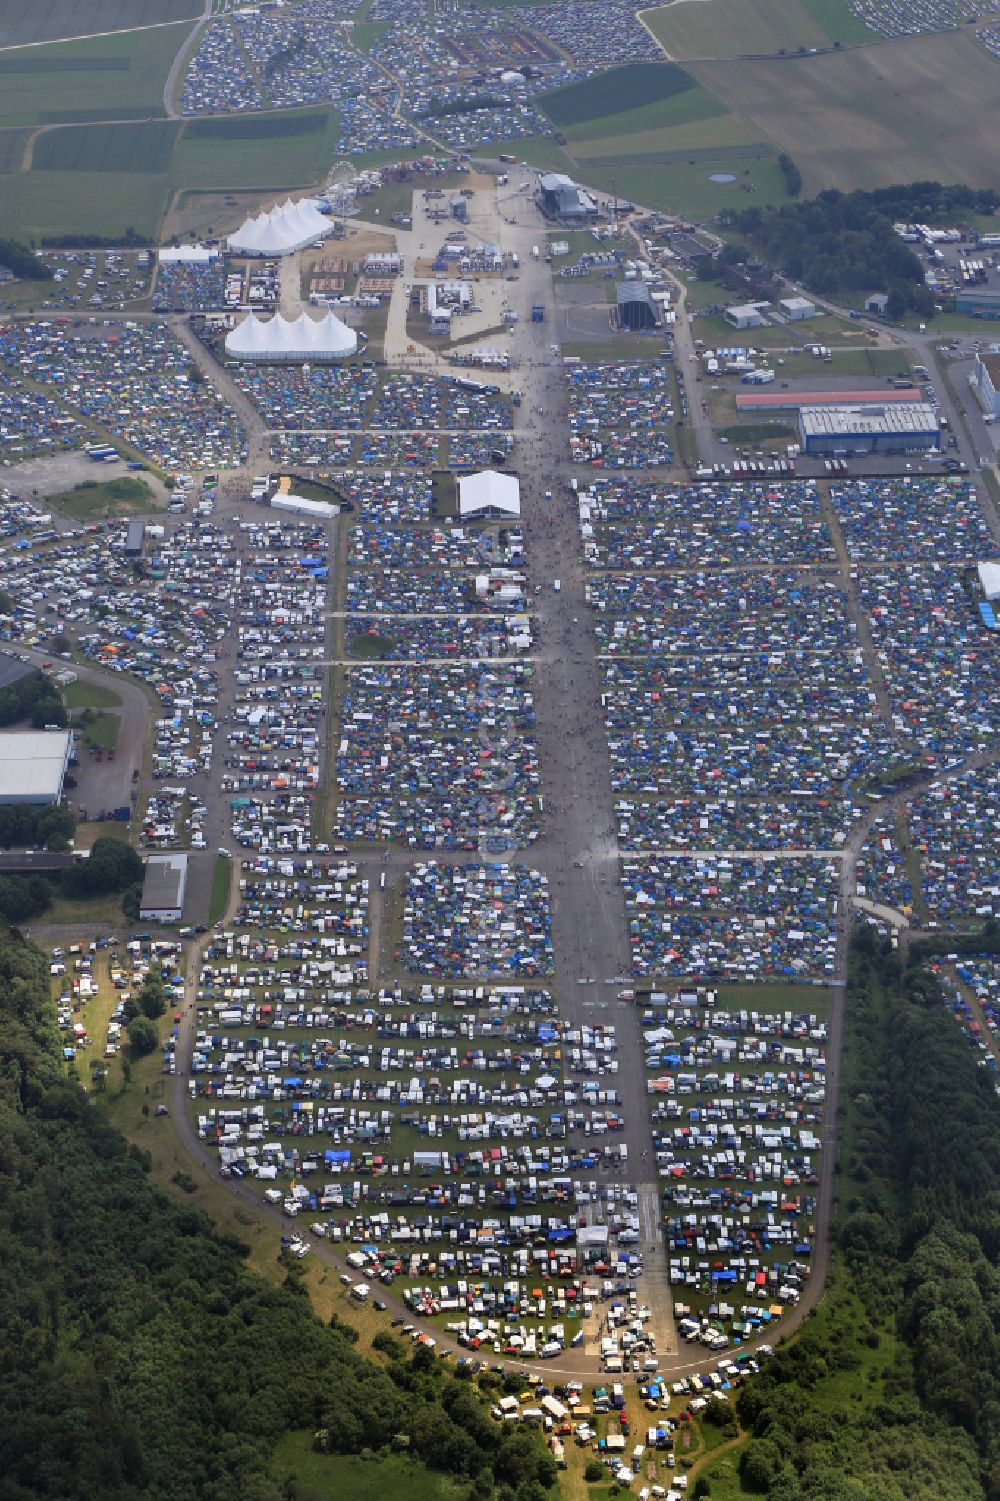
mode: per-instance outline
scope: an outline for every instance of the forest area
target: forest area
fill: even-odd
[[[150,1184],[142,1156],[105,1122],[100,1109],[63,1070],[44,956],[13,928],[0,933],[0,1364],[0,1501],[56,1498],[60,1501],[293,1501],[308,1501],[309,1492],[272,1477],[271,1456],[282,1435],[305,1429],[328,1454],[393,1453],[414,1457],[457,1480],[473,1501],[544,1501],[555,1479],[554,1463],[533,1434],[500,1430],[472,1383],[444,1371],[429,1349],[396,1347],[382,1365],[354,1348],[354,1330],[322,1323],[313,1312],[295,1263],[280,1287],[265,1282],[242,1264],[247,1247],[215,1234],[205,1215],[169,1201]]]
[[[737,1411],[750,1436],[739,1465],[745,1491],[786,1501],[1000,1501],[1000,1165],[996,1149],[1000,1107],[992,1082],[949,1017],[935,975],[916,966],[901,972],[896,955],[868,929],[856,936],[848,998],[841,1144],[837,1163],[839,1207],[835,1229],[837,1264],[830,1293],[798,1338],[778,1350],[759,1378],[739,1392]]]
[[[791,278],[815,293],[831,295],[883,291],[889,295],[888,318],[897,320],[910,310],[928,318],[934,315],[934,297],[924,282],[924,266],[911,248],[894,230],[894,224],[919,222],[952,226],[964,224],[968,217],[994,213],[999,198],[995,192],[934,183],[916,183],[877,190],[844,193],[831,189],[808,201],[730,211],[724,221],[744,239],[751,252],[763,258],[771,269]],[[747,250],[731,244],[724,249],[721,265],[749,258]],[[787,157],[786,177],[797,169]]]

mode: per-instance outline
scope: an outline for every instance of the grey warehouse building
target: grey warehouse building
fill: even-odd
[[[851,407],[825,406],[802,407],[799,414],[800,442],[805,453],[818,455],[847,454],[878,454],[920,451],[939,446],[940,426],[935,410],[926,403],[901,403],[892,405],[868,405]]]
[[[185,897],[188,869],[188,856],[184,854],[150,855],[146,863],[144,883],[140,903],[140,921],[180,921]]]
[[[658,326],[660,321],[657,307],[648,287],[644,282],[622,282],[616,285],[618,320],[620,328],[631,331],[640,331],[652,329]]]

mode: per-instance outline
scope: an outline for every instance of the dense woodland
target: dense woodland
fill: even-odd
[[[500,1431],[469,1384],[444,1373],[430,1351],[404,1352],[386,1368],[360,1356],[345,1333],[315,1318],[294,1267],[284,1288],[272,1287],[244,1268],[245,1247],[214,1234],[202,1213],[169,1202],[149,1183],[143,1162],[62,1070],[43,955],[11,931],[0,940],[0,1501],[45,1497],[79,1501],[277,1501],[300,1493],[271,1481],[268,1462],[274,1442],[288,1430],[320,1431],[331,1453],[398,1446],[457,1477],[467,1477],[470,1497],[508,1501],[543,1501],[556,1473],[550,1458],[530,1434]]]
[[[858,939],[849,994],[837,1232],[840,1267],[832,1297],[798,1339],[778,1352],[759,1379],[740,1392],[738,1412],[753,1435],[740,1462],[744,1483],[778,1501],[1000,1501],[1000,1158],[997,1151],[1000,1106],[991,1081],[942,1003],[936,979],[915,967],[900,975],[896,959],[866,931]]]
[[[727,214],[727,221],[771,267],[821,295],[850,294],[877,290],[889,293],[889,318],[898,319],[909,309],[930,317],[934,310],[934,297],[924,283],[923,263],[892,229],[894,221],[960,225],[971,215],[991,214],[999,203],[996,192],[927,182],[903,185],[867,192],[824,191],[810,201],[789,203],[778,208],[754,206]],[[788,172],[798,175],[789,158],[782,169],[793,192]]]

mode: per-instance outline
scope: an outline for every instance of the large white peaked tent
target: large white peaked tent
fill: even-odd
[[[484,515],[491,516],[520,517],[519,483],[516,477],[491,470],[487,470],[460,478],[458,484],[460,516]]]
[[[306,198],[295,203],[290,199],[268,212],[246,219],[237,231],[227,239],[229,248],[233,253],[263,256],[283,256],[294,252],[330,234],[334,226],[332,220],[318,211],[315,200]]]
[[[304,312],[295,320],[287,320],[279,314],[264,322],[251,313],[226,336],[226,354],[241,360],[268,362],[294,361],[332,362],[346,359],[356,353],[358,346],[358,334],[330,312],[316,321]]]

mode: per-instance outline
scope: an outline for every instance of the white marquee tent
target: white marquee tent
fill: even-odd
[[[459,510],[461,516],[484,515],[520,517],[519,483],[516,477],[491,470],[487,470],[460,478],[458,482]]]
[[[332,220],[320,213],[315,200],[306,198],[294,204],[291,199],[267,212],[246,219],[239,229],[228,238],[229,249],[235,253],[264,256],[283,256],[294,252],[330,234],[334,228]]]
[[[266,362],[297,361],[329,362],[347,359],[358,350],[357,333],[330,312],[316,321],[304,312],[296,320],[287,320],[278,313],[266,322],[251,313],[227,335],[225,343],[227,355],[240,359]]]

